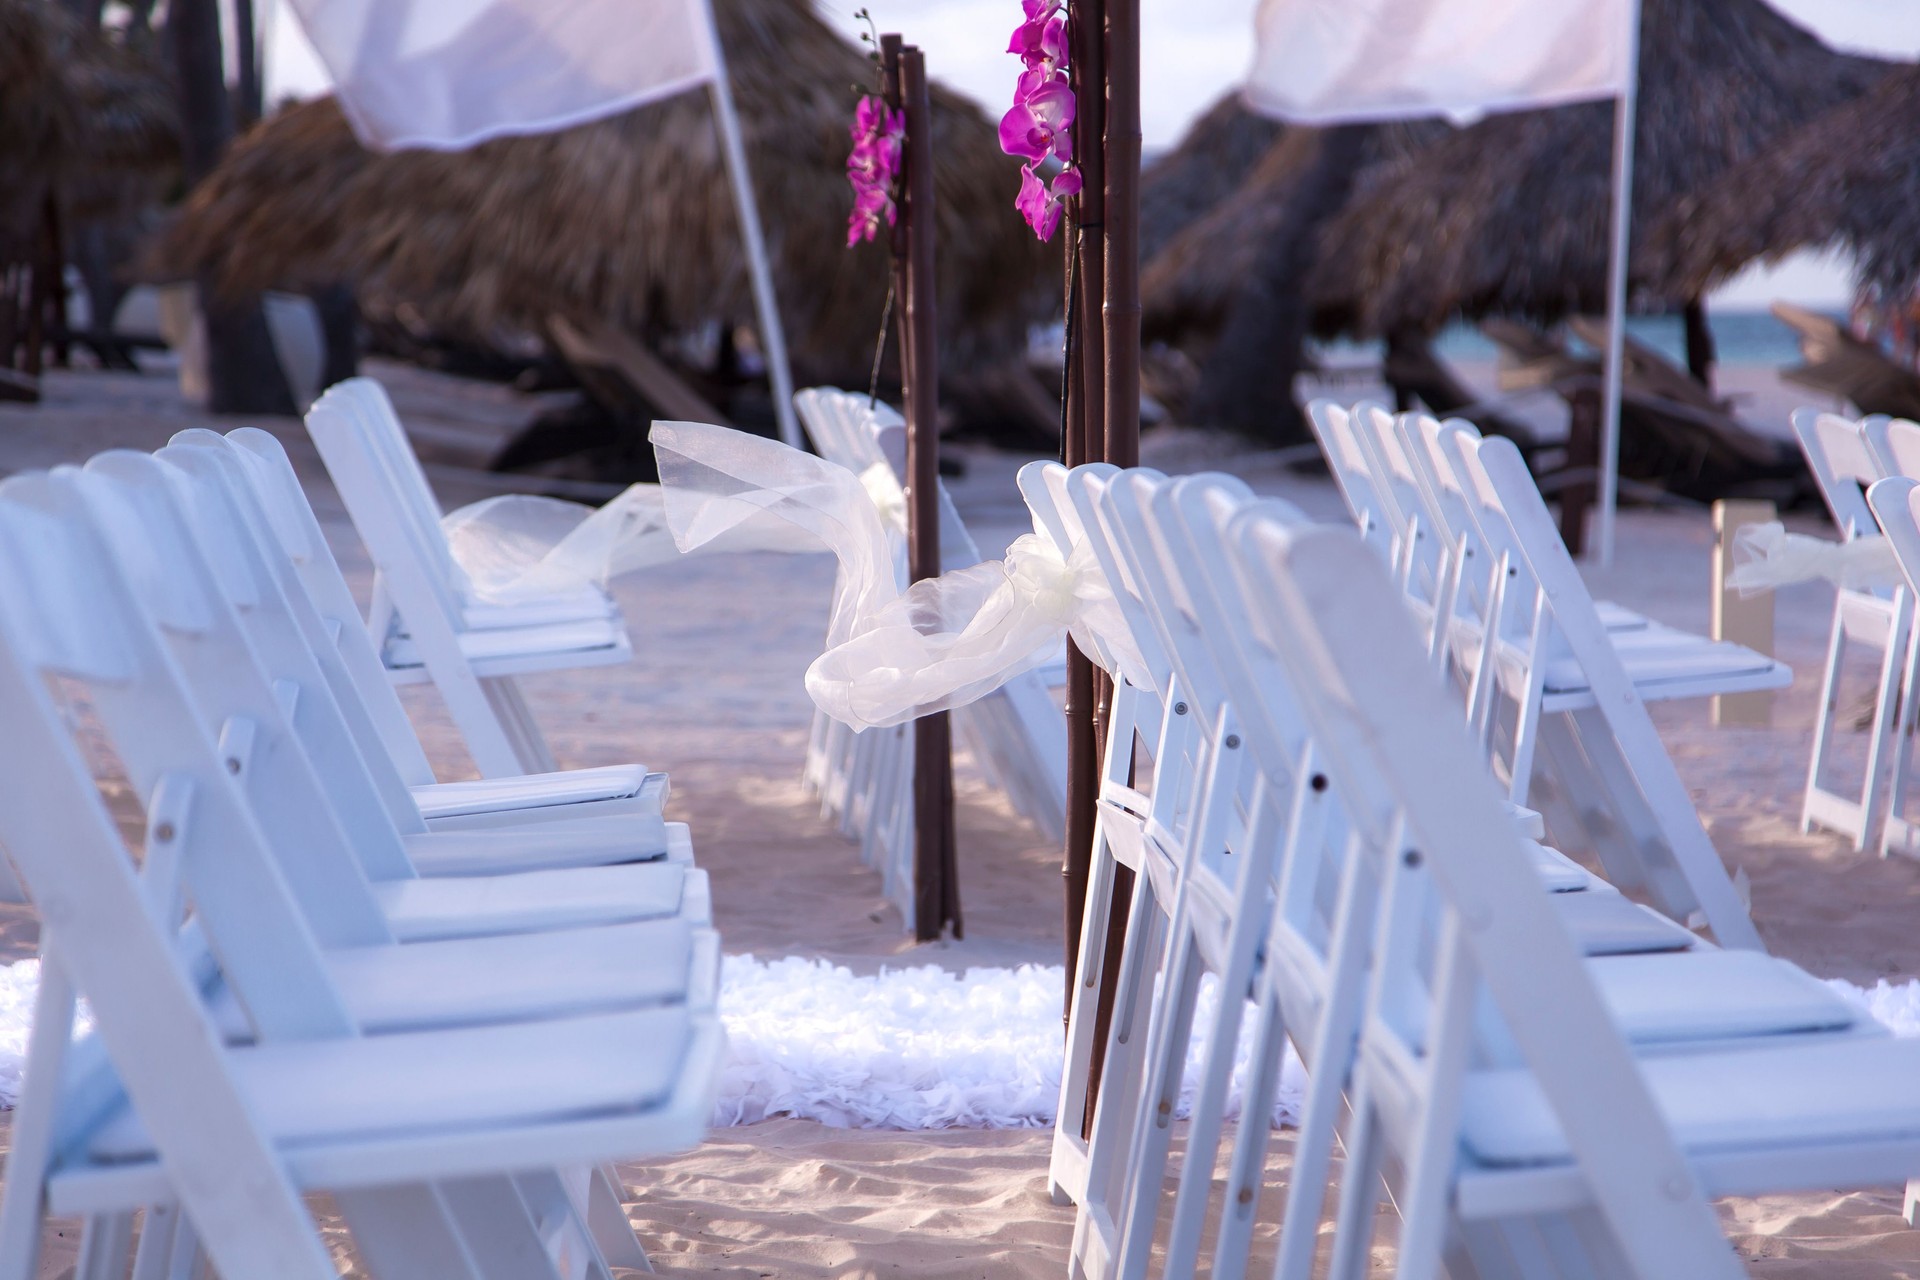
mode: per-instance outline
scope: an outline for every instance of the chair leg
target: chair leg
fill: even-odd
[[[131,1261],[133,1214],[128,1211],[96,1215],[87,1220],[83,1233],[77,1264],[73,1275],[75,1280],[122,1280]]]
[[[150,1206],[144,1211],[141,1230],[134,1259],[132,1280],[165,1280],[181,1215],[177,1205]]]
[[[1836,600],[1826,664],[1820,692],[1813,743],[1809,762],[1801,822],[1802,832],[1811,832],[1817,824],[1814,812],[1831,733],[1837,713],[1837,694],[1846,641],[1845,634],[1844,601]]]
[[[1881,837],[1883,810],[1887,790],[1886,771],[1893,737],[1898,731],[1898,705],[1906,654],[1906,608],[1904,597],[1889,628],[1888,641],[1883,657],[1872,724],[1868,758],[1859,800],[1860,818],[1854,841],[1855,851],[1864,851],[1871,841]]]
[[[336,1193],[336,1199],[359,1252],[373,1275],[405,1276],[410,1280],[482,1280],[486,1275],[471,1256],[471,1247],[436,1185],[410,1184]],[[135,1280],[149,1280],[136,1270]]]
[[[1903,671],[1892,728],[1892,749],[1886,797],[1886,807],[1882,822],[1879,850],[1882,858],[1897,853],[1920,853],[1913,843],[1915,825],[1905,816],[1914,733],[1920,717],[1914,701],[1920,694],[1920,626],[1910,625]]]
[[[613,1167],[603,1165],[592,1171],[581,1215],[587,1223],[602,1254],[610,1266],[651,1273],[653,1268],[624,1208],[619,1177]]]
[[[558,766],[516,682],[510,677],[488,677],[480,681],[487,700],[504,731],[523,773],[554,773]]]

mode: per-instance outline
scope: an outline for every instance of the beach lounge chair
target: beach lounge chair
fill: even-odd
[[[1798,333],[1804,364],[1782,372],[1782,378],[1850,402],[1861,414],[1913,418],[1920,415],[1920,373],[1889,358],[1877,345],[1859,339],[1832,317],[1784,302],[1775,302],[1770,309],[1773,315]]]
[[[1896,712],[1912,623],[1913,597],[1904,588],[1860,589],[1838,586],[1801,817],[1802,831],[1823,827],[1848,836],[1861,851],[1881,834],[1890,794],[1889,753],[1899,755]],[[1865,498],[1866,489],[1892,472],[1868,440],[1867,423],[1802,408],[1793,415],[1792,425],[1810,470],[1843,542],[1879,531]],[[1850,648],[1879,652],[1880,659],[1866,768],[1857,795],[1845,795],[1829,788],[1821,778],[1830,763],[1836,720],[1840,713],[1839,684]]]
[[[370,379],[351,379],[328,390],[306,415],[310,434],[378,571],[368,625],[390,678],[397,683],[432,681],[439,689],[483,776],[552,772],[555,764],[514,678],[532,672],[623,663],[631,657],[631,643],[617,605],[594,584],[528,601],[492,602],[472,598],[439,522],[442,514],[384,390]]]
[[[36,1023],[0,1222],[0,1276],[29,1276],[42,1212],[91,1214],[89,1276],[122,1266],[134,1210],[177,1202],[223,1275],[323,1276],[335,1273],[298,1196],[303,1188],[332,1188],[366,1261],[384,1274],[477,1276],[478,1258],[512,1259],[525,1276],[606,1275],[593,1239],[606,1215],[573,1205],[560,1169],[693,1142],[704,1124],[720,1035],[711,1015],[712,965],[685,968],[678,998],[616,1013],[542,1008],[538,1022],[494,1020],[527,994],[453,992],[447,977],[472,971],[474,954],[434,971],[437,945],[325,951],[327,933],[350,925],[333,903],[302,896],[282,854],[314,850],[272,850],[265,826],[291,831],[255,793],[263,776],[297,782],[299,751],[286,714],[314,691],[240,681],[230,693],[237,714],[208,721],[209,682],[189,690],[176,660],[219,612],[204,593],[138,593],[119,565],[154,552],[127,539],[130,505],[109,464],[85,475],[15,478],[0,493],[0,594],[10,602],[0,634],[0,688],[18,757],[4,784],[3,837],[49,924]],[[83,688],[146,811],[146,851],[138,875],[47,685],[49,675]],[[76,995],[89,1001],[96,1026],[89,1039],[71,1039]],[[109,555],[103,528],[125,554]]]

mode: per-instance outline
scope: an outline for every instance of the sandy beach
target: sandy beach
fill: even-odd
[[[825,823],[798,780],[810,709],[799,677],[818,648],[833,571],[825,557],[758,555],[683,561],[618,583],[637,655],[629,666],[531,677],[522,685],[563,765],[640,761],[672,774],[671,818],[691,823],[698,862],[711,873],[716,923],[730,955],[822,958],[864,974],[903,964],[965,968],[1060,963],[1063,912],[1058,849],[1035,834],[964,758],[957,783],[966,939],[915,948],[854,848]],[[625,1169],[631,1216],[662,1275],[750,1277],[1055,1277],[1063,1274],[1073,1212],[1047,1199],[1047,1131],[865,1131],[782,1118],[715,1131],[698,1151]],[[1797,672],[1765,728],[1714,729],[1704,703],[1659,706],[1654,715],[1725,861],[1751,879],[1753,914],[1770,948],[1828,979],[1903,982],[1920,974],[1920,864],[1856,854],[1839,837],[1798,832],[1798,811],[1830,611],[1829,589],[1806,585],[1779,593],[1776,653]],[[1725,1201],[1726,1228],[1754,1276],[1860,1280],[1920,1276],[1920,1233],[1902,1223],[1900,1187]],[[186,426],[242,426],[191,411],[164,375],[52,374],[41,406],[0,406],[0,474],[82,460],[108,447],[152,449]],[[443,504],[453,507],[498,490],[468,467],[538,406],[517,392],[374,362],[419,440]],[[1710,529],[1704,509],[1625,512],[1614,565],[1588,572],[1594,592],[1681,628],[1707,630]],[[1333,487],[1221,437],[1173,429],[1148,434],[1142,461],[1169,471],[1227,468],[1329,520],[1343,515]],[[1021,459],[967,448],[967,475],[951,487],[963,516],[990,554],[1026,528],[1011,478]],[[287,443],[348,575],[365,598],[369,563],[297,421],[259,421]],[[469,776],[472,770],[435,695],[411,688],[406,698],[442,778]],[[1751,388],[1747,412],[1759,418],[1804,401],[1764,372],[1728,369],[1723,388]],[[0,907],[0,962],[32,957],[37,931],[29,908]],[[72,1275],[71,1231],[50,1248],[42,1276]],[[1269,1195],[1285,1184],[1285,1135],[1276,1135]],[[1789,522],[1805,532],[1826,533],[1824,517],[1805,511]],[[1842,705],[1856,704],[1870,677],[1864,665]],[[1858,761],[1865,734],[1848,732],[1844,748]]]

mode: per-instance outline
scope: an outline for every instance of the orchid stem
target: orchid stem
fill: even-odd
[[[894,284],[890,277],[870,375],[869,394],[869,410],[877,408],[877,393],[883,360],[888,338],[891,314],[895,298]]]

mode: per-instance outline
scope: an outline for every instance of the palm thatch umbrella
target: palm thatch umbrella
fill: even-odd
[[[1612,105],[1591,103],[1489,118],[1373,175],[1326,232],[1310,289],[1356,332],[1432,331],[1453,318],[1508,315],[1552,323],[1568,314],[1603,310],[1607,272]],[[1653,224],[1680,200],[1736,165],[1769,149],[1795,127],[1867,90],[1885,72],[1886,64],[1833,51],[1761,0],[1644,0],[1633,206],[1636,252],[1629,275],[1645,296],[1644,246]]]
[[[726,171],[706,96],[689,94],[565,132],[497,139],[464,152],[369,153],[359,145],[330,97],[290,107],[249,132],[196,190],[151,259],[178,275],[206,273],[222,288],[309,287],[346,280],[367,300],[403,303],[436,326],[481,336],[501,326],[539,331],[551,315],[664,331],[751,316],[749,285]],[[850,196],[844,176],[852,101],[873,76],[868,59],[821,23],[806,0],[720,0],[716,7],[794,363],[808,377],[864,382],[888,287],[881,247],[844,248]],[[943,367],[961,370],[1024,350],[1027,326],[1049,306],[1052,259],[1010,210],[1018,172],[999,151],[994,128],[974,106],[937,87],[934,96]]]
[[[78,24],[55,0],[0,0],[0,234],[30,235],[37,226],[49,194],[57,193],[67,211],[81,216],[110,211],[150,198],[155,184],[178,160],[178,129],[173,100],[164,74],[148,53]]]
[[[1644,269],[1650,282],[1664,290],[1699,294],[1758,259],[1774,261],[1805,247],[1841,246],[1854,252],[1861,282],[1903,296],[1920,284],[1920,66],[1902,66],[1886,74],[1873,90],[1827,111],[1773,146],[1722,173],[1712,184],[1681,199],[1647,238]]]
[[[1142,174],[1140,197],[1140,251],[1143,262],[1151,260],[1159,250],[1239,188],[1284,132],[1285,125],[1247,110],[1237,93],[1228,93],[1201,115],[1173,149],[1150,165]]]

